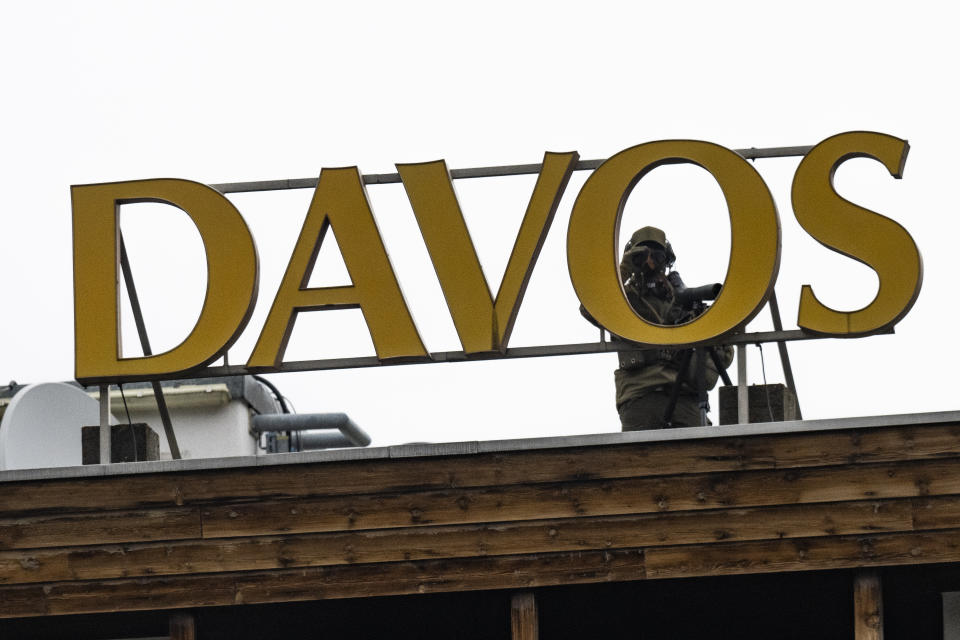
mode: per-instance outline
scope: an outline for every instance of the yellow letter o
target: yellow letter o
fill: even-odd
[[[743,158],[729,149],[708,142],[688,140],[670,140],[646,143],[629,148],[611,157],[595,170],[581,189],[572,210],[567,239],[568,267],[575,292],[587,311],[611,333],[631,341],[654,345],[692,344],[703,343],[742,327],[762,308],[772,290],[779,269],[780,251],[780,224],[775,204],[767,186],[757,171]],[[726,279],[721,293],[707,312],[690,322],[675,327],[652,324],[639,317],[627,300],[619,275],[619,224],[625,203],[633,188],[645,174],[661,164],[688,162],[704,167],[717,181],[727,202],[731,225],[731,249]]]

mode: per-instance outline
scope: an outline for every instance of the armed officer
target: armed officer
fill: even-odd
[[[733,347],[714,347],[712,356],[709,349],[700,348],[695,350],[649,349],[619,352],[619,368],[615,371],[616,403],[623,431],[655,429],[674,427],[701,426],[706,410],[706,390],[714,388],[719,376],[717,365],[727,368],[733,360]],[[628,300],[638,315],[648,322],[660,325],[677,325],[691,321],[706,311],[707,305],[695,297],[683,295],[686,289],[677,272],[671,270],[676,257],[663,231],[649,225],[636,231],[626,246],[620,265],[620,273]],[[671,397],[676,399],[672,412],[668,413]],[[702,396],[697,392],[702,385]]]

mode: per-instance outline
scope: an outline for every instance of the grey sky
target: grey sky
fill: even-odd
[[[641,142],[671,138],[703,139],[733,148],[806,145],[847,130],[874,130],[910,140],[904,180],[893,180],[876,161],[850,160],[836,177],[843,196],[895,219],[910,231],[924,257],[925,277],[920,299],[892,336],[810,342],[791,346],[804,416],[814,418],[955,409],[953,375],[957,219],[953,169],[958,137],[954,66],[959,54],[951,20],[932,3],[806,3],[787,12],[770,3],[451,3],[50,2],[21,4],[4,12],[0,50],[4,63],[0,262],[4,276],[0,381],[68,380],[73,372],[70,184],[173,176],[207,183],[316,176],[323,167],[357,165],[364,173],[393,172],[393,163],[446,159],[449,168],[539,162],[544,151],[578,151],[583,159],[603,158]],[[611,384],[614,355],[279,375],[273,379],[301,411],[348,411],[380,444],[602,432],[618,429]],[[188,332],[203,295],[200,239],[180,212],[138,204],[123,219],[156,348],[175,346]],[[692,167],[664,167],[646,177],[629,201],[624,228],[655,223],[666,229],[678,253],[677,267],[690,284],[722,279],[730,243],[722,195],[707,173]],[[826,303],[849,310],[869,304],[878,286],[872,270],[823,248],[799,228],[790,208],[789,187],[797,159],[757,161],[778,203],[783,231],[783,258],[777,290],[787,327],[794,327],[800,286],[809,282]],[[401,186],[370,187],[377,219],[421,333],[432,351],[458,348],[456,335]],[[565,235],[570,206],[585,175],[571,181],[520,312],[512,346],[592,340],[597,333],[580,318],[565,267]],[[261,297],[249,328],[231,354],[233,363],[246,359],[279,282],[312,194],[300,191],[232,196],[252,228],[261,255]],[[511,178],[456,183],[459,197],[491,287],[498,285],[534,179]],[[357,311],[302,314],[287,356],[296,359],[368,354],[369,342]],[[327,284],[345,276],[334,254],[321,261],[313,282]],[[782,380],[774,345],[765,348],[768,379]],[[751,381],[760,381],[758,350],[750,348]],[[768,313],[762,311],[751,330],[769,329]]]

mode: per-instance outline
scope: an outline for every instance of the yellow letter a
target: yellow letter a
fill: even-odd
[[[401,292],[374,219],[358,168],[322,169],[305,222],[269,315],[247,366],[251,368],[279,368],[297,314],[301,311],[361,308],[379,359],[427,356],[427,354]],[[353,285],[335,287],[307,288],[307,284],[326,232],[332,226]]]

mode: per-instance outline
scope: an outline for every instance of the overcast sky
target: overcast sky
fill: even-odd
[[[954,154],[958,144],[955,22],[934,3],[809,2],[785,12],[772,2],[674,3],[120,2],[17,2],[0,20],[3,67],[0,268],[4,306],[0,321],[0,384],[65,380],[73,377],[73,314],[70,185],[156,177],[186,178],[206,183],[317,176],[323,167],[356,166],[365,173],[393,172],[395,163],[445,159],[450,168],[540,162],[544,151],[578,151],[583,159],[606,158],[638,143],[673,138],[706,140],[732,148],[810,145],[847,130],[874,130],[909,140],[911,149],[901,181],[873,160],[848,161],[835,178],[840,194],[898,221],[910,232],[923,254],[925,273],[921,296],[892,336],[794,343],[789,346],[806,419],[956,409],[957,215]],[[271,376],[300,412],[346,411],[381,444],[596,433],[620,430],[613,401],[614,354],[476,363],[418,365]],[[205,280],[201,240],[185,215],[168,206],[124,207],[123,226],[155,351],[172,348],[187,335],[202,303]],[[688,285],[722,280],[728,259],[729,227],[723,195],[709,174],[694,166],[669,166],[645,176],[628,202],[623,230],[656,223],[668,232]],[[795,328],[800,285],[811,284],[822,301],[842,311],[864,307],[876,295],[877,278],[869,268],[824,248],[801,230],[790,207],[790,183],[799,158],[756,161],[777,202],[783,231],[782,263],[776,287],[786,327]],[[456,333],[401,185],[368,188],[377,221],[421,335],[430,351],[459,349]],[[578,172],[568,187],[519,314],[511,346],[595,341],[598,332],[580,318],[566,267],[565,240],[570,207],[587,173]],[[247,359],[280,281],[312,194],[301,190],[230,196],[251,227],[261,257],[260,297],[252,322],[230,354],[231,364]],[[456,182],[457,193],[491,288],[498,286],[535,178],[515,177]],[[302,313],[286,355],[289,361],[370,354],[372,347],[359,311]],[[345,281],[336,250],[326,247],[312,279],[314,286]],[[784,380],[774,344],[763,351],[768,382]],[[762,381],[760,352],[749,348],[750,382]],[[749,327],[752,332],[772,327],[765,309]],[[139,356],[136,342],[126,341],[124,355]]]

